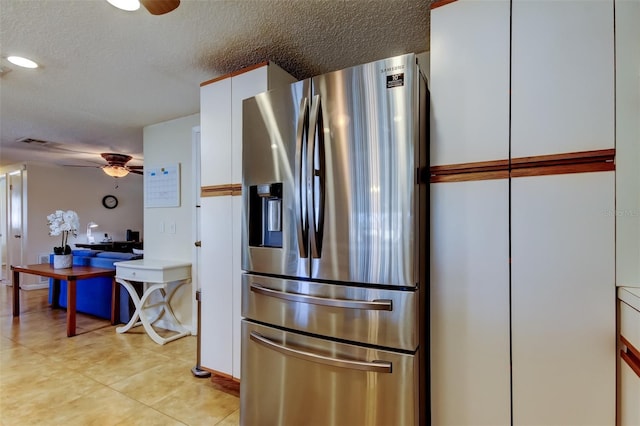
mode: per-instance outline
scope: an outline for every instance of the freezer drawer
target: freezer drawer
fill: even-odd
[[[245,426],[264,425],[328,426],[335,425],[392,425],[396,426],[417,424],[418,396],[418,356],[366,348],[298,334],[256,324],[243,319],[242,324],[242,372],[240,424]]]
[[[415,351],[418,346],[418,290],[405,291],[377,289],[282,279],[247,274],[242,275],[242,317],[291,329],[362,343],[410,351]]]

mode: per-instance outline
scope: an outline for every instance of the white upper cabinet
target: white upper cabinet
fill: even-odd
[[[441,165],[494,160],[508,158],[509,106],[509,26],[510,4],[507,0],[485,1],[475,1],[461,0],[432,10],[431,15],[431,58],[430,71],[431,103],[431,165]]]
[[[512,158],[561,153],[606,149],[614,147],[614,34],[613,0],[566,1],[514,0],[512,10]]]
[[[200,90],[200,100],[201,150],[201,186],[221,185],[230,183],[231,171],[231,136],[232,132],[231,115],[231,79],[227,78],[202,86]]]

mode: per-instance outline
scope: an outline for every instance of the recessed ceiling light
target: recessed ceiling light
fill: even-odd
[[[139,0],[107,0],[110,4],[120,9],[127,11],[134,11],[139,9],[140,8],[140,4]]]
[[[26,68],[37,68],[38,64],[35,62],[29,59],[23,57],[15,56],[10,56],[6,58],[10,62],[18,66]]]

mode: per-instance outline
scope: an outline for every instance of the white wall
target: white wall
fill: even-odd
[[[115,241],[124,241],[126,237],[126,229],[140,231],[140,237],[144,240],[143,227],[143,179],[141,175],[131,174],[122,178],[115,178],[105,175],[100,169],[86,168],[69,168],[56,166],[28,165],[28,219],[31,232],[37,228],[47,230],[46,215],[57,209],[76,211],[79,216],[81,229],[77,238],[71,238],[70,243],[86,243],[86,224],[91,221],[100,225],[92,231],[96,241],[102,241],[105,232]],[[107,209],[102,204],[102,198],[108,194],[116,196],[119,204],[113,209]],[[47,242],[50,247],[57,242],[56,237],[47,236]],[[30,235],[29,244],[33,243],[32,238],[37,236]],[[43,233],[38,232],[38,237]]]
[[[80,221],[80,230],[77,238],[70,238],[70,245],[86,242],[86,224],[92,220],[100,225],[95,231],[96,241],[100,241],[102,234],[106,232],[115,240],[125,240],[126,229],[139,230],[143,238],[143,181],[142,176],[132,175],[117,179],[107,176],[99,168],[75,168],[35,163],[28,163],[25,171],[26,198],[23,203],[25,221],[24,225],[23,240],[24,248],[23,263],[38,263],[39,255],[51,253],[54,246],[59,246],[61,242],[58,237],[49,236],[46,216],[58,209],[77,211]],[[103,207],[101,198],[108,194],[115,195],[119,201],[118,207],[110,210]],[[26,289],[39,282],[38,277],[26,274],[22,279]],[[0,171],[4,173],[15,169],[17,166],[7,166]]]
[[[154,259],[183,261],[193,263],[192,254],[194,243],[192,233],[192,212],[193,206],[192,183],[192,129],[200,124],[199,113],[145,127],[143,133],[144,164],[146,169],[150,168],[176,164],[180,165],[180,207],[144,208],[144,232],[145,238],[144,253],[145,259]],[[192,285],[183,285],[172,299],[172,307],[177,318],[186,327],[195,330],[195,324],[192,324]]]

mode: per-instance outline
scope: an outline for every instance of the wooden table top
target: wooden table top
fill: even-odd
[[[74,265],[70,268],[54,269],[52,264],[45,263],[43,264],[37,264],[18,266],[11,265],[11,271],[20,272],[64,280],[76,280],[96,277],[115,276],[116,270],[114,269],[100,268],[89,266],[80,266]]]

